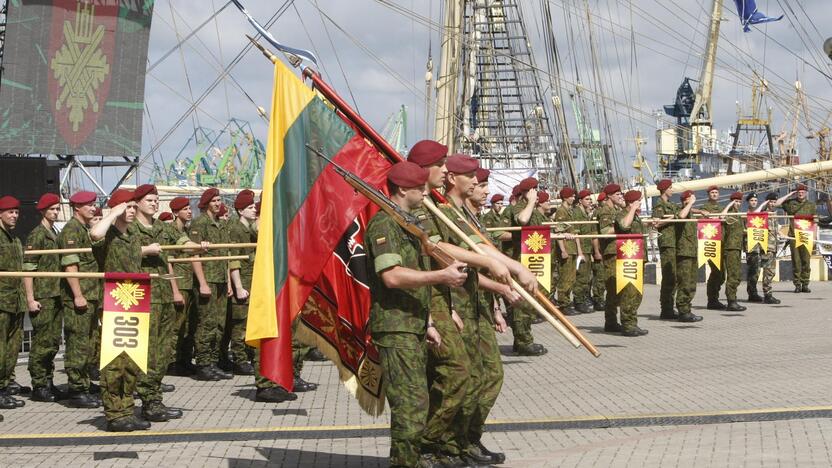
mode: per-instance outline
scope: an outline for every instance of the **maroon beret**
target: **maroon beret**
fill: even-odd
[[[255,205],[256,209],[256,213],[259,217],[260,214],[262,201],[258,201]],[[262,191],[261,193],[261,198],[262,196]]]
[[[597,199],[598,202],[601,202],[605,200],[607,196],[605,192],[604,193],[603,191],[598,194]]]
[[[219,217],[223,216],[228,213],[228,210],[225,204],[221,204],[219,210],[217,214],[217,217]]]
[[[129,202],[134,200],[134,192],[130,190],[124,189],[118,189],[111,195],[107,203],[107,204],[111,209],[118,205],[122,203]]]
[[[804,184],[798,184],[796,188],[796,190],[800,191],[801,190],[805,191],[808,190],[807,186]]]
[[[177,197],[170,201],[169,206],[172,211],[178,211],[190,205],[189,199],[185,197]]]
[[[641,199],[642,194],[640,191],[636,190],[630,190],[624,195],[624,199],[627,204],[637,201]]]
[[[94,202],[97,198],[96,193],[89,191],[79,191],[72,195],[69,199],[70,203],[77,205],[83,205]]]
[[[707,190],[707,192],[708,192],[716,190],[718,191],[719,189],[719,187],[715,185],[711,185]]]
[[[141,200],[145,196],[150,194],[154,194],[158,195],[158,192],[156,186],[152,184],[142,184],[137,187],[134,191],[134,200],[137,201]]]
[[[478,169],[479,165],[478,161],[469,155],[459,154],[455,154],[448,157],[445,164],[448,171],[458,174],[465,174],[474,172]]]
[[[505,199],[504,195],[500,194],[496,194],[491,197],[491,202],[492,204],[503,201]]]
[[[660,192],[664,192],[665,191],[672,186],[672,181],[669,179],[662,179],[657,183],[657,187]]]
[[[218,189],[213,187],[204,191],[200,198],[198,205],[199,209],[205,209],[214,197],[221,195]]]
[[[584,189],[579,192],[578,191],[577,198],[580,199],[582,199],[591,196],[592,192],[591,191],[587,189]]]
[[[550,199],[550,195],[546,192],[545,191],[541,191],[537,193],[537,200],[539,204],[545,203]]]
[[[57,194],[51,193],[44,193],[40,198],[35,208],[40,211],[48,208],[56,204],[60,204],[60,198]]]
[[[478,183],[482,183],[488,181],[488,179],[490,175],[490,170],[483,168],[480,167],[476,169],[476,176]]]
[[[731,194],[730,197],[731,200],[742,200],[743,196],[743,193],[738,191]]]
[[[524,179],[519,183],[518,188],[518,194],[529,190],[538,187],[539,181],[533,177],[529,177]]]
[[[7,195],[7,196],[0,197],[0,211],[15,209],[19,208],[20,204],[19,200],[12,196]]]
[[[93,215],[94,217],[97,216],[103,216],[103,212],[101,207],[96,207],[96,208]]]
[[[159,215],[158,219],[161,221],[169,221],[174,219],[173,213],[169,212],[164,212]]]
[[[559,196],[561,200],[575,196],[575,191],[573,188],[569,187],[564,187],[559,191]]]
[[[439,161],[447,156],[448,151],[448,147],[442,144],[432,140],[422,140],[413,145],[408,154],[407,160],[423,167],[429,166]]]
[[[621,191],[621,187],[617,184],[609,184],[604,187],[603,192],[608,196],[609,196]]]
[[[234,208],[239,211],[244,209],[250,205],[254,204],[256,202],[254,200],[255,196],[254,192],[248,189],[246,189],[239,192],[235,200],[234,204]]]
[[[520,188],[519,185],[517,185],[513,187],[511,193],[511,197],[515,197],[515,199],[520,192]]]
[[[417,164],[409,161],[403,161],[393,165],[387,175],[387,179],[390,183],[402,188],[411,188],[424,186],[428,179],[429,171]]]
[[[693,193],[691,190],[686,190],[681,194],[680,199],[681,200],[683,201],[690,197]]]

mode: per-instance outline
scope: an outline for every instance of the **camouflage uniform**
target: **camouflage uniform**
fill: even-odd
[[[98,362],[94,362],[94,329],[98,328],[98,313],[102,291],[100,279],[79,279],[81,291],[88,304],[86,310],[76,310],[73,301],[73,294],[66,279],[62,281],[62,295],[65,345],[65,366],[68,379],[68,388],[70,392],[87,392],[90,386],[89,369],[93,366],[98,366]],[[73,216],[63,228],[58,238],[58,248],[65,249],[91,247],[88,227]],[[99,272],[99,266],[91,252],[79,254],[61,254],[61,267],[77,265],[79,272]]]
[[[572,294],[576,279],[576,266],[577,246],[576,241],[570,240],[563,240],[565,251],[568,255],[566,259],[562,258],[562,253],[559,242],[555,243],[556,248],[554,253],[558,264],[557,289],[557,297],[559,306],[564,308],[573,306]],[[576,208],[562,204],[557,211],[554,220],[562,222],[574,221]],[[578,230],[575,225],[567,225],[565,229],[557,230],[558,234],[568,233],[573,234],[577,234]]]
[[[27,307],[27,303],[22,278],[0,278],[0,392],[4,391],[14,378],[14,370],[21,345],[23,320]],[[23,250],[20,240],[0,226],[0,271],[21,271],[23,264]]]
[[[237,300],[236,294],[232,297],[231,320],[229,324],[230,350],[233,361],[238,363],[250,361],[253,350],[245,345],[245,337],[246,323],[249,299]],[[255,255],[253,249],[235,249],[234,255],[250,255],[249,259],[229,261],[229,270],[239,270],[242,287],[250,293]],[[235,219],[230,221],[228,225],[229,241],[233,243],[257,243],[257,231],[251,227],[244,225],[240,219]]]
[[[745,226],[742,218],[738,216],[729,216],[723,224],[723,240],[722,245],[723,257],[722,261],[726,279],[726,297],[728,301],[737,301],[737,290],[741,280],[741,270],[742,262],[741,253],[743,249],[743,238],[745,231]],[[736,206],[728,211],[733,213],[737,212]]]
[[[524,302],[513,306],[513,312],[511,325],[514,336],[514,349],[532,345],[534,340],[531,331],[531,325],[535,313],[530,305]],[[526,206],[528,202],[524,198],[516,203],[511,209],[510,218],[512,226],[524,226],[517,217],[523,210]],[[519,261],[521,251],[520,246],[521,231],[512,231],[512,258]],[[535,208],[531,214],[529,220],[525,225],[530,226],[538,226],[547,221],[546,217]]]
[[[505,227],[511,226],[511,207],[505,207],[501,213],[496,213],[493,208],[487,213],[481,216],[481,222],[486,228]],[[512,257],[512,241],[502,241],[498,239],[507,231],[494,231],[490,233],[495,245],[504,253],[508,256]]]
[[[176,352],[175,361],[177,365],[184,368],[191,364],[194,346],[193,336],[195,327],[197,310],[195,298],[199,294],[194,289],[194,281],[193,266],[191,262],[173,263],[173,272],[178,277],[176,281],[179,291],[183,298],[183,305],[175,305],[176,311],[176,320],[173,327],[176,333]],[[177,232],[177,237],[187,236],[186,228],[180,229],[177,224],[173,223],[171,228]]]
[[[606,294],[605,285],[606,281],[604,259],[596,260],[594,256],[594,245],[589,256],[592,263],[592,279],[591,291],[593,303],[599,305],[604,303]],[[597,234],[600,232],[597,224],[588,225],[588,230],[584,233],[593,234]],[[593,213],[591,219],[598,222],[598,208]],[[600,244],[600,239],[595,240],[601,245]]]
[[[725,265],[722,265],[722,269],[717,269],[710,260],[708,263],[710,270],[707,280],[707,296],[709,304],[718,301],[721,288],[725,280]],[[719,213],[724,209],[718,203],[708,200],[702,207],[702,209],[714,214]],[[723,243],[723,251],[724,249],[724,241]]]
[[[603,262],[606,275],[605,287],[606,291],[605,306],[605,327],[613,326],[618,324],[618,296],[615,283],[616,279],[615,271],[616,263],[616,244],[614,239],[601,239],[601,250],[604,258]],[[602,206],[597,210],[598,228],[600,234],[615,234],[615,221],[618,213],[622,211],[619,207]]]
[[[425,338],[431,292],[429,287],[406,289],[388,289],[381,279],[381,273],[390,268],[398,266],[416,270],[428,270],[428,260],[422,255],[419,241],[401,229],[390,216],[380,211],[369,222],[365,233],[369,271],[369,281],[372,301],[369,322],[369,328],[374,344],[378,348],[387,400],[391,411],[391,433],[390,466],[415,466],[419,463],[422,434],[428,417],[429,399],[426,368],[428,359]]]
[[[132,417],[134,412],[134,401],[133,394],[136,390],[137,381],[142,372],[134,362],[126,354],[121,353],[101,370],[101,395],[106,419],[110,422],[127,417]],[[115,226],[111,226],[108,230],[105,237],[92,245],[93,251],[102,271],[128,273],[137,273],[142,271],[141,258],[141,243],[137,237],[120,231]],[[151,343],[148,350],[148,371],[151,364],[150,356],[153,347]],[[152,284],[151,289],[151,300],[157,292]]]
[[[770,216],[768,220],[768,227],[769,234],[767,251],[760,254],[760,265],[763,271],[763,279],[762,290],[765,296],[772,295],[772,284],[776,271],[776,260],[779,238],[778,223],[776,219]],[[773,214],[772,210],[769,215]]]
[[[587,238],[576,241],[580,242],[583,260],[577,270],[574,294],[574,301],[576,305],[590,303],[590,289],[592,278],[592,240]],[[573,221],[589,221],[591,217],[580,204],[574,208]],[[589,235],[594,234],[596,230],[593,224],[580,224],[576,226],[576,233],[580,235]]]
[[[54,367],[54,360],[60,345],[62,320],[61,315],[60,278],[33,278],[33,298],[41,304],[41,311],[34,313],[30,312],[33,334],[29,357],[28,368],[32,381],[32,386],[36,388],[48,386],[53,377]],[[58,236],[54,228],[50,229],[40,223],[27,235],[26,250],[58,249],[57,240]],[[55,255],[26,256],[23,266],[23,271],[54,272],[60,271],[60,257]]]
[[[637,312],[642,300],[642,295],[632,284],[628,284],[619,294],[619,298],[622,332],[625,333],[637,327]],[[621,210],[616,214],[615,225],[615,232],[618,234],[644,234],[644,229],[641,220],[637,214],[633,217],[632,222],[628,228],[622,225],[623,218],[627,215],[627,210]],[[610,274],[613,278],[613,284],[615,281],[615,274]],[[615,249],[615,242],[612,242],[613,250]],[[642,258],[646,252],[641,252]],[[613,263],[615,258],[613,255]],[[615,271],[614,269],[609,271]]]
[[[811,263],[810,265],[811,253],[805,247],[795,248],[795,241],[791,240],[790,245],[791,255],[793,267],[793,282],[796,287],[809,287]],[[807,198],[802,203],[793,198],[783,203],[782,208],[786,214],[793,215],[816,215],[816,205]],[[792,219],[789,230],[789,236],[794,238],[794,223]]]
[[[676,293],[676,307],[680,315],[686,314],[691,312],[691,306],[696,290],[698,278],[697,251],[698,243],[696,231],[696,223],[690,222],[676,223],[674,227],[676,236],[676,276],[677,280]]]
[[[659,228],[658,244],[660,255],[662,280],[660,290],[660,308],[662,316],[674,316],[674,305],[679,281],[678,277],[676,227],[676,223],[668,223]],[[680,211],[680,206],[660,197],[658,202],[654,205],[652,214],[657,220],[669,215],[676,219]],[[682,224],[692,224],[690,223],[678,223]]]
[[[195,360],[197,366],[206,366],[218,363],[221,355],[225,355],[226,350],[219,350],[220,343],[225,325],[227,301],[227,261],[203,262],[202,266],[206,281],[211,289],[211,296],[207,298],[198,297],[198,318],[195,333]],[[228,243],[228,234],[221,221],[212,219],[207,213],[203,213],[193,221],[189,229],[191,240],[197,243],[204,241],[215,243]],[[227,256],[227,249],[212,250],[212,256]]]

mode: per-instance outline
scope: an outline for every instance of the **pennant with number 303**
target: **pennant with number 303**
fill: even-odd
[[[528,226],[522,228],[520,241],[521,247],[521,263],[529,269],[538,278],[538,283],[548,291],[552,291],[551,276],[551,242],[550,235],[551,229],[547,226]]]
[[[698,221],[697,225],[698,253],[698,267],[701,267],[710,261],[716,269],[721,270],[721,256],[722,228],[721,221],[717,219],[703,219]]]
[[[146,274],[118,273],[106,273],[105,277],[100,358],[100,370],[124,352],[143,372],[147,373],[147,363],[149,340],[149,327],[151,308],[151,293],[150,276]]]
[[[618,235],[615,240],[616,244],[616,293],[621,292],[628,284],[634,286],[639,292],[643,294],[643,275],[644,253],[644,238],[640,235]]]

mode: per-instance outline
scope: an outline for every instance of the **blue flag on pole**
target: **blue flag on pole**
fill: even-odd
[[[755,0],[735,0],[739,15],[742,22],[744,32],[750,32],[750,25],[753,25],[781,20],[784,15],[775,18],[766,16],[766,15],[758,10]]]

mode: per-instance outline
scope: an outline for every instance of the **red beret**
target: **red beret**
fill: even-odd
[[[217,214],[217,217],[219,217],[223,216],[228,213],[228,210],[225,204],[224,203],[220,205],[220,208]]]
[[[169,206],[172,211],[178,211],[190,205],[188,198],[184,197],[175,197],[169,204]]]
[[[742,200],[743,196],[743,193],[738,191],[731,194],[730,197],[731,200]]]
[[[408,154],[407,160],[423,167],[431,165],[446,157],[448,152],[448,147],[442,144],[432,140],[422,140],[413,145]]]
[[[145,184],[137,186],[134,192],[134,200],[137,201],[141,200],[145,196],[150,194],[154,194],[158,195],[158,192],[156,186],[152,184]]]
[[[200,198],[198,205],[199,209],[205,209],[214,197],[218,197],[220,193],[218,189],[213,187],[204,191]]]
[[[476,171],[476,176],[479,184],[487,181],[490,175],[490,170],[483,168],[479,167]]]
[[[621,191],[621,187],[617,184],[609,184],[604,187],[603,192],[608,196],[609,196]]]
[[[504,195],[500,194],[496,194],[491,197],[491,203],[493,204],[504,200],[505,199]]]
[[[118,205],[122,203],[129,202],[134,200],[134,192],[130,190],[124,189],[118,189],[111,195],[107,203],[107,204],[111,209]]]
[[[657,183],[657,187],[660,192],[664,192],[665,191],[672,186],[672,181],[669,179],[662,179]]]
[[[544,191],[541,191],[537,193],[537,200],[539,204],[546,203],[549,199],[550,197],[548,193]]]
[[[577,198],[579,199],[583,199],[583,198],[591,196],[591,191],[587,189],[584,189],[579,192],[578,191]]]
[[[718,191],[719,189],[719,187],[715,185],[711,185],[707,190],[707,192],[708,192],[716,190]]]
[[[260,214],[262,201],[258,201],[255,205],[256,209],[256,213],[259,217]],[[261,191],[261,195],[262,197],[262,193]]]
[[[6,196],[0,197],[0,211],[15,209],[19,208],[20,204],[19,200],[12,196]]]
[[[533,177],[529,177],[524,179],[519,183],[518,188],[518,194],[529,190],[538,187],[539,181]]]
[[[624,199],[627,204],[637,201],[641,199],[642,194],[640,191],[634,190],[630,190],[624,195]]]
[[[691,190],[686,190],[681,194],[680,199],[681,200],[683,201],[690,197],[693,193]]]
[[[479,165],[478,161],[469,155],[459,154],[455,154],[448,157],[445,164],[448,171],[458,174],[465,174],[476,171],[478,169]]]
[[[511,193],[511,197],[515,197],[515,199],[520,192],[520,188],[519,185],[517,185],[513,187]]]
[[[419,165],[409,161],[405,161],[394,164],[387,175],[387,180],[398,187],[405,188],[411,188],[424,186],[428,179],[429,171]]]
[[[798,184],[796,188],[796,190],[800,191],[801,190],[805,191],[807,190],[807,186],[804,184]]]
[[[96,208],[93,215],[94,217],[97,216],[103,216],[103,212],[101,208],[102,207],[96,207]]]
[[[70,203],[77,205],[83,205],[94,202],[97,198],[96,193],[89,191],[80,191],[72,195],[69,199]]]
[[[48,208],[56,204],[60,204],[60,198],[57,194],[51,193],[44,193],[40,198],[35,208],[40,211]]]
[[[174,218],[173,214],[170,212],[164,212],[159,215],[158,219],[161,221],[166,221],[173,220]]]
[[[603,191],[598,194],[597,199],[598,202],[601,202],[605,200],[607,196],[605,192],[604,193]]]
[[[559,195],[560,199],[564,200],[575,195],[575,190],[570,187],[565,187],[560,190]]]
[[[244,209],[250,205],[255,204],[254,197],[254,192],[248,189],[245,189],[238,193],[234,203],[234,208],[239,211]]]

